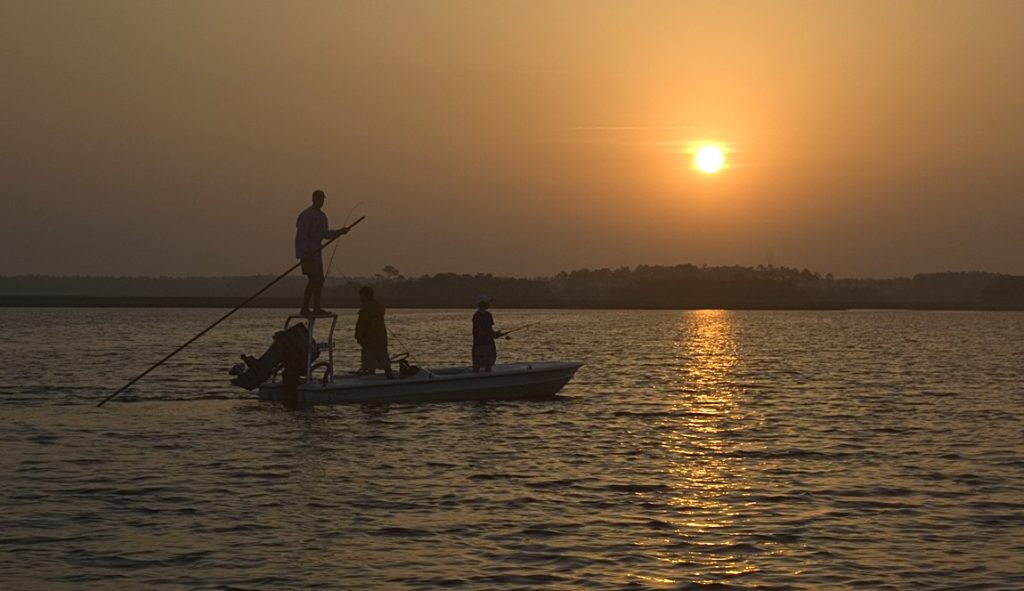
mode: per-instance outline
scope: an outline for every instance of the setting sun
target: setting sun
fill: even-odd
[[[715,146],[704,146],[697,151],[694,157],[694,164],[699,171],[707,174],[711,174],[719,171],[724,166],[724,156],[722,150]]]

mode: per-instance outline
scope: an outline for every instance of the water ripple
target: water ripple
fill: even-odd
[[[480,403],[331,408],[302,413],[259,404],[224,383],[224,368],[242,352],[260,351],[281,322],[276,311],[249,310],[102,409],[92,405],[202,327],[210,310],[47,310],[48,324],[66,332],[59,348],[31,337],[38,310],[0,310],[8,338],[0,346],[7,362],[0,378],[0,486],[0,578],[4,589],[505,589],[1023,589],[1024,394],[1019,363],[1024,356],[1024,315],[1018,313],[494,311],[505,325],[540,321],[545,330],[500,344],[502,358],[581,358],[586,364],[556,403]],[[389,311],[417,358],[462,364],[467,316],[463,311]],[[339,351],[340,365],[358,364],[357,352]]]

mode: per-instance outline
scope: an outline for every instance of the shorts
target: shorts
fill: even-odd
[[[301,270],[302,274],[315,278],[324,276],[322,257],[318,254],[308,256],[301,259]]]
[[[493,344],[474,345],[472,349],[472,362],[474,368],[487,368],[493,366],[496,360],[496,346]]]
[[[386,346],[363,346],[361,353],[361,369],[365,370],[390,369],[390,358]]]

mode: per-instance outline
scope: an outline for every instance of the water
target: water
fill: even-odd
[[[0,587],[7,589],[786,589],[1024,589],[1024,314],[947,312],[495,311],[498,328],[541,321],[499,345],[500,359],[583,360],[586,364],[557,401],[336,407],[304,412],[260,404],[228,385],[225,370],[241,352],[262,352],[283,319],[280,310],[245,310],[100,410],[93,405],[214,320],[222,310],[0,309],[4,366],[0,373]],[[417,364],[466,364],[470,311],[397,311],[388,312],[391,324]],[[354,312],[343,312],[340,366],[355,367],[358,353],[348,345]]]

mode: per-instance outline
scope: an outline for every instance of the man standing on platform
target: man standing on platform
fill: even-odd
[[[295,251],[296,257],[300,259],[302,272],[308,279],[300,312],[303,316],[326,314],[321,305],[321,295],[325,279],[321,250],[322,240],[335,238],[348,232],[348,228],[329,230],[327,215],[322,210],[326,197],[323,190],[315,190],[312,195],[312,205],[300,213],[296,223]],[[314,307],[311,313],[310,304]]]

